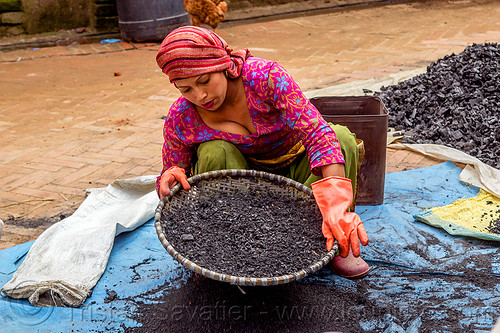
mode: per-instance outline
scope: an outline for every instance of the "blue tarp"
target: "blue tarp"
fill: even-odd
[[[363,221],[370,238],[369,246],[362,248],[363,257],[372,267],[370,274],[362,280],[350,281],[334,275],[326,267],[310,277],[292,283],[295,289],[282,289],[281,293],[309,286],[318,286],[330,292],[356,290],[361,286],[369,303],[361,304],[348,312],[365,332],[489,332],[500,315],[500,260],[498,244],[471,238],[452,236],[441,230],[414,220],[414,215],[431,207],[447,205],[456,200],[476,196],[478,189],[459,182],[460,169],[449,161],[432,167],[386,174],[384,204],[376,206],[359,206],[355,209]],[[193,274],[170,257],[159,241],[151,220],[135,231],[118,235],[105,272],[82,308],[64,308],[58,307],[40,308],[31,306],[26,300],[15,300],[5,297],[0,298],[0,332],[119,332],[128,327],[141,326],[133,318],[138,305],[130,300],[135,298],[150,302],[152,297],[140,296],[152,290],[175,293],[184,292],[193,296],[193,302],[189,303],[185,298],[171,298],[170,302],[184,302],[170,306],[195,307],[196,297],[202,297],[203,290],[189,291]],[[0,286],[6,283],[20,264],[32,242],[0,251]],[[259,331],[278,332],[287,318],[281,317],[274,320],[264,320],[266,326]],[[207,316],[209,320],[222,320],[221,328],[237,332],[245,324]],[[314,302],[305,297],[293,300],[294,306],[315,307]],[[307,324],[325,317],[311,314],[296,331],[307,331]],[[117,298],[111,302],[106,301],[109,289],[117,292]],[[336,304],[336,315],[346,315],[345,309],[341,309],[342,304]],[[192,331],[188,319],[183,328],[184,333]],[[386,311],[382,315],[372,316],[369,312]],[[336,328],[333,324],[323,323],[322,328]],[[293,295],[274,302],[287,302]],[[165,326],[165,332],[175,331]],[[287,331],[295,331],[288,324]],[[185,320],[178,311],[179,320]],[[189,313],[194,316],[193,307]]]

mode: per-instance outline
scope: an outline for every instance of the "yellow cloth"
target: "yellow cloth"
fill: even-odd
[[[494,221],[500,219],[500,198],[482,190],[476,196],[471,198],[458,200],[449,205],[440,207],[435,207],[421,214],[415,216],[416,219],[431,225],[442,228],[451,234],[473,237],[488,240],[493,240],[500,241],[500,233],[490,232],[490,227],[495,225]]]

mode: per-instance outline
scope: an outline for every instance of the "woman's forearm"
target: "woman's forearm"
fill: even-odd
[[[344,164],[338,163],[334,163],[336,164],[331,164],[323,166],[321,168],[322,177],[324,178],[332,176],[344,177],[345,179]]]

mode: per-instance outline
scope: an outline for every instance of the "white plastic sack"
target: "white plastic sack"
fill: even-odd
[[[2,292],[13,298],[28,298],[31,304],[37,306],[66,306],[77,307],[82,305],[105,270],[114,241],[115,236],[123,232],[133,230],[152,218],[159,201],[155,189],[155,176],[144,176],[123,180],[117,180],[105,188],[89,190],[89,195],[75,212],[75,213],[50,227],[37,238],[23,262],[14,274],[11,280],[2,287]]]
[[[442,145],[434,144],[414,144],[392,143],[389,147],[412,150],[437,159],[467,164],[459,176],[459,180],[482,189],[500,198],[500,170],[485,164],[478,159],[459,150]]]

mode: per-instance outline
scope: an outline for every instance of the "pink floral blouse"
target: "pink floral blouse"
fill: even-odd
[[[164,139],[164,144],[162,149],[163,167],[162,173],[171,166],[178,166],[184,168],[188,174],[191,168],[191,161],[198,144],[211,140],[219,139],[231,142],[246,156],[253,157],[257,159],[270,159],[284,155],[301,140],[306,149],[313,174],[319,175],[319,167],[335,163],[345,163],[338,141],[334,132],[317,110],[304,95],[297,84],[283,67],[275,62],[254,57],[247,59],[242,70],[242,77],[250,114],[257,133],[249,135],[242,135],[219,131],[211,128],[204,123],[195,110],[194,106],[185,98],[181,96],[172,105],[166,118],[163,131]]]

